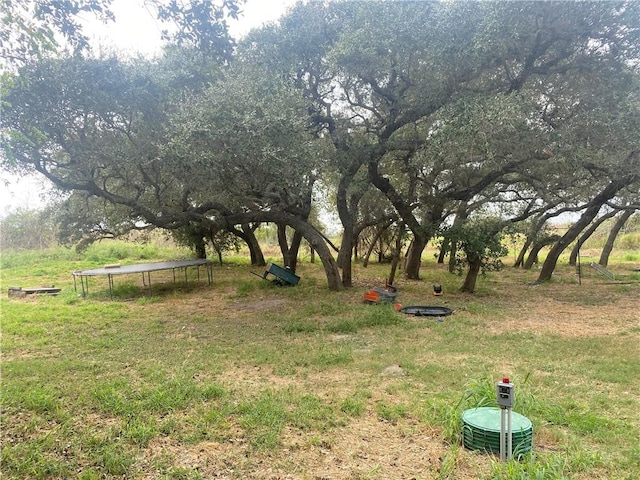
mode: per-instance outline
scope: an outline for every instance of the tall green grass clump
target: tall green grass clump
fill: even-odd
[[[94,243],[85,251],[84,258],[88,261],[96,263],[106,263],[127,260],[136,261],[143,260],[184,258],[192,256],[189,250],[183,247],[165,247],[150,243],[134,243],[116,240],[113,241]]]
[[[617,239],[615,243],[615,247],[623,250],[627,250],[636,251],[640,250],[640,232],[631,232],[620,235]]]
[[[48,264],[63,262],[73,262],[82,260],[85,257],[74,250],[66,247],[59,246],[41,250],[16,251],[3,249],[0,259],[0,268],[5,269],[32,267],[37,265]]]

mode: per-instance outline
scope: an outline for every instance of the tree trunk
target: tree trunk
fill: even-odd
[[[375,243],[372,242],[367,249],[367,251],[364,256],[362,264],[363,268],[367,268],[368,266],[369,260],[375,246]]]
[[[342,271],[342,280],[343,286],[348,288],[352,287],[352,270],[353,252],[356,240],[355,227],[355,221],[359,208],[359,204],[363,193],[353,193],[350,197],[348,194],[349,187],[351,186],[355,177],[363,164],[363,159],[359,152],[355,152],[346,144],[341,142],[337,137],[333,136],[334,144],[338,147],[350,158],[350,162],[340,179],[337,190],[336,203],[337,212],[343,227],[343,234],[337,261],[339,267]]]
[[[523,246],[519,253],[519,254],[513,266],[515,268],[522,267],[520,266],[524,267],[524,259],[528,250],[532,243],[532,237],[528,236],[527,237]]]
[[[456,242],[451,242],[450,245],[449,259],[448,268],[449,273],[454,273],[456,268],[457,258],[456,260],[457,255],[458,243]]]
[[[197,258],[200,259],[206,259],[206,245],[203,237],[199,236],[201,237],[194,237],[194,250]]]
[[[232,228],[229,230],[244,241],[249,249],[251,261],[251,265],[256,266],[265,266],[266,262],[259,243],[255,234],[255,230],[257,226],[252,227],[247,224],[243,224],[240,229]]]
[[[538,242],[533,245],[531,250],[526,260],[523,264],[523,269],[528,270],[532,268],[534,264],[538,263],[538,255],[540,251],[546,244],[541,242]]]
[[[568,230],[556,243],[551,249],[543,265],[539,276],[537,282],[541,283],[550,280],[559,258],[561,254],[567,247],[596,216],[603,205],[614,197],[618,192],[638,179],[639,174],[635,172],[628,175],[619,180],[610,182],[605,188],[588,203],[586,209],[578,221],[568,229]],[[640,151],[633,151],[626,160],[630,163],[638,163],[636,157],[640,157]]]
[[[389,200],[395,208],[399,216],[411,231],[414,237],[410,248],[408,252],[405,267],[405,278],[419,280],[420,278],[419,274],[421,263],[421,256],[428,242],[433,235],[435,230],[441,223],[444,209],[444,200],[438,201],[434,198],[433,201],[428,218],[424,218],[422,224],[417,219],[414,212],[414,205],[410,202],[406,202],[391,184],[389,179],[380,174],[376,161],[369,161],[368,168],[369,177],[372,182]]]
[[[457,258],[457,250],[459,246],[459,242],[450,242],[450,246],[449,259],[448,269],[449,273],[453,273],[456,268]],[[461,204],[457,209],[453,224],[454,228],[455,227],[459,226],[465,222],[468,217],[467,204]]]
[[[299,251],[303,238],[299,231],[295,231],[292,238],[291,245],[288,252],[288,265],[294,274],[297,268],[298,255]]]
[[[286,233],[286,229],[287,225],[283,223],[277,223],[277,237],[283,261],[284,267],[288,266],[288,255],[289,247]]]
[[[252,211],[235,214],[230,214],[226,216],[226,220],[231,224],[239,224],[249,222],[264,222],[283,223],[288,225],[302,235],[316,251],[323,264],[327,280],[329,290],[336,291],[342,290],[342,286],[340,274],[337,264],[330,251],[326,241],[322,234],[306,221],[297,216],[281,211]]]
[[[419,272],[420,270],[422,254],[430,238],[421,232],[417,235],[414,231],[414,238],[406,260],[405,275],[407,279],[420,280]]]
[[[260,246],[256,239],[254,235],[252,235],[252,241],[245,242],[249,250],[250,256],[251,265],[256,266],[264,266],[267,264]]]
[[[460,292],[469,293],[474,293],[477,280],[480,272],[482,261],[479,256],[475,256],[471,257],[467,257],[469,265],[469,270],[468,270],[463,284],[460,289]]]
[[[614,216],[618,212],[614,210],[600,217],[590,225],[578,239],[574,247],[571,252],[569,260],[569,265],[575,266],[577,261],[577,257],[580,250],[585,241],[591,236],[604,221]]]
[[[220,266],[224,265],[223,264],[222,250],[219,248],[214,244],[214,246],[213,247],[216,252]]]
[[[523,269],[527,270],[531,269],[534,263],[538,263],[538,255],[542,248],[553,243],[558,241],[561,238],[557,235],[552,235],[543,238],[533,243],[531,250],[528,257],[526,261],[523,265]]]
[[[444,264],[444,260],[446,256],[449,249],[451,243],[449,239],[444,239],[440,249],[437,261],[438,264]]]
[[[528,250],[534,243],[538,235],[545,225],[550,215],[542,215],[538,220],[533,226],[527,235],[525,242],[514,264],[514,269],[521,266],[526,269],[525,262],[525,257]],[[534,257],[529,254],[529,259],[537,261],[537,251]],[[531,268],[533,262],[527,267]]]
[[[370,244],[364,257],[363,262],[363,266],[365,269],[368,265],[370,257],[372,253],[382,234],[391,226],[392,222],[390,221],[380,226],[376,231],[375,235]]]
[[[636,211],[632,209],[624,211],[622,215],[618,218],[613,226],[610,231],[609,235],[601,253],[601,255],[598,263],[605,268],[608,264],[609,256],[613,249],[615,241],[619,233],[627,221]]]
[[[402,239],[404,232],[404,224],[401,222],[398,226],[398,230],[395,243],[395,247],[393,253],[391,269],[389,277],[387,283],[391,286],[395,280],[396,271],[398,266],[401,252],[402,248]]]
[[[291,241],[291,246],[288,241],[286,229],[287,225],[282,223],[277,224],[278,240],[282,255],[284,266],[289,268],[294,274],[297,267],[297,260],[300,246],[303,237],[298,231],[294,231]]]
[[[354,233],[353,222],[351,221],[351,217],[349,214],[349,219],[345,218],[342,220],[343,228],[343,233],[337,262],[339,267],[342,271],[342,280],[343,286],[348,288],[352,286],[352,257],[354,238]],[[343,217],[341,214],[341,220]]]
[[[539,217],[527,235],[525,242],[514,264],[514,268],[524,266],[524,260],[529,247],[534,243],[536,238],[549,219],[561,215],[562,213],[579,211],[580,209],[576,207],[566,207],[554,211],[545,213]],[[559,206],[559,201],[549,206],[550,209]]]

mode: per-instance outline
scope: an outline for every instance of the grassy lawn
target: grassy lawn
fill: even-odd
[[[138,277],[115,278],[114,300],[110,301],[106,278],[91,279],[88,298],[76,295],[70,272],[116,262],[123,264],[186,257],[182,251],[116,244],[93,247],[83,256],[64,250],[2,255],[2,429],[2,478],[265,479],[635,479],[640,471],[640,299],[640,255],[627,252],[611,260],[610,267],[621,281],[613,283],[586,266],[580,286],[573,268],[561,265],[551,283],[530,287],[538,272],[507,269],[482,278],[475,296],[456,293],[463,280],[426,259],[421,282],[398,279],[399,301],[405,305],[441,305],[454,309],[454,315],[441,319],[407,316],[386,305],[364,305],[360,299],[370,287],[383,284],[389,265],[355,266],[355,288],[337,293],[326,290],[322,265],[303,262],[297,273],[303,278],[297,287],[279,288],[249,273],[261,271],[240,261],[214,267],[214,285],[173,283],[170,274],[153,273],[154,295],[149,298]],[[494,402],[494,383],[506,375],[516,384],[516,411],[530,419],[534,427],[534,453],[520,461],[501,463],[493,456],[464,449],[460,440],[460,416],[465,409]],[[7,298],[8,286],[49,286],[63,287],[58,297]],[[433,297],[432,284],[443,284],[444,296]]]

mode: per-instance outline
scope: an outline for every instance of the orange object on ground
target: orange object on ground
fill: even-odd
[[[364,294],[363,299],[365,302],[374,303],[379,303],[380,301],[380,296],[374,291],[372,290]]]

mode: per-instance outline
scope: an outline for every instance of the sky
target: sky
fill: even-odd
[[[113,0],[112,9],[116,17],[116,22],[106,25],[97,22],[92,26],[93,36],[98,43],[103,43],[124,51],[147,53],[158,53],[160,49],[159,37],[162,27],[154,17],[152,12],[149,8],[144,6],[144,0]],[[234,37],[239,38],[251,29],[275,20],[284,14],[288,8],[294,4],[296,0],[248,0],[242,8],[243,13],[239,21],[228,20],[230,32]]]
[[[141,53],[148,56],[159,53],[161,47],[160,38],[161,27],[154,17],[153,12],[144,6],[145,0],[113,0],[112,9],[116,18],[115,23],[103,24],[97,20],[86,19],[85,31],[92,39],[93,47],[99,49],[101,45],[107,48],[129,54]],[[46,181],[36,177],[16,177],[0,171],[0,217],[18,209],[37,209],[44,205],[45,199],[42,193],[48,189]],[[229,30],[234,37],[240,38],[250,30],[274,21],[284,14],[288,8],[294,4],[296,0],[248,0],[242,8],[243,13],[238,21],[229,20]]]

